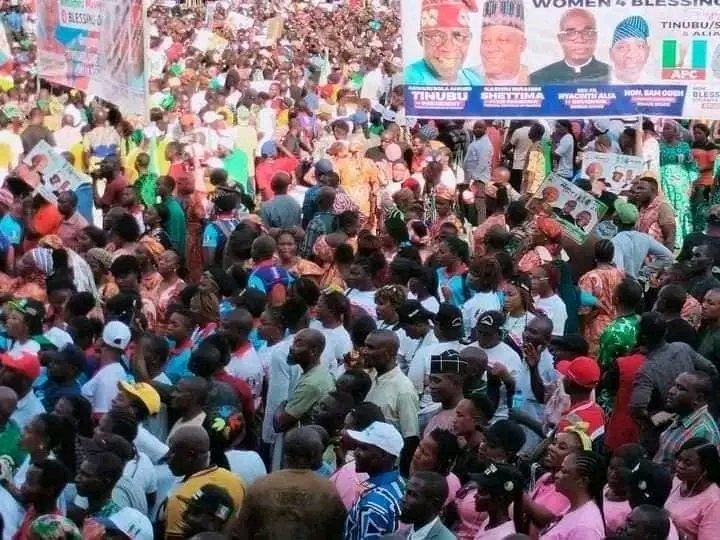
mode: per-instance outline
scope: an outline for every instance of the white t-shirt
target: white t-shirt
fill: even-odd
[[[155,468],[148,456],[142,452],[138,451],[138,455],[134,458],[126,463],[123,472],[123,476],[128,478],[141,488],[145,494],[152,494],[157,492],[157,477]]]
[[[256,408],[258,408],[261,404],[263,382],[265,377],[262,361],[254,347],[250,346],[243,354],[233,354],[225,370],[232,375],[241,379],[248,383],[251,389]]]
[[[420,302],[423,307],[427,310],[434,314],[437,314],[439,307],[439,302],[436,297],[431,295],[426,298]],[[416,300],[417,296],[409,291],[407,296],[409,300]]]
[[[14,357],[18,357],[25,353],[29,353],[34,355],[38,354],[40,350],[40,346],[38,342],[32,339],[29,339],[23,343],[14,340],[12,346],[8,349],[7,354]]]
[[[127,374],[122,365],[118,362],[114,362],[103,367],[86,383],[81,388],[82,395],[90,401],[93,413],[103,413],[107,412],[111,409],[112,401],[117,394],[118,390],[118,382],[127,380]]]
[[[522,361],[519,355],[510,346],[503,342],[501,342],[494,347],[487,349],[483,349],[488,357],[488,368],[492,367],[497,364],[501,364],[506,367],[511,377],[516,381],[522,368]],[[507,394],[504,384],[501,388],[498,407],[493,417],[492,422],[502,419],[508,419]]]
[[[574,152],[574,138],[568,133],[563,136],[558,143],[555,152],[559,157],[558,164],[555,173],[566,178],[570,178],[573,176],[574,166],[573,160]]]
[[[246,489],[254,483],[258,479],[268,474],[264,463],[258,454],[254,451],[230,450],[225,452],[231,471],[241,478]]]
[[[12,540],[14,536],[17,532],[21,524],[25,514],[24,510],[13,497],[4,487],[0,487],[0,516],[3,522],[2,540]]]
[[[351,304],[355,305],[363,309],[367,314],[376,319],[377,319],[375,304],[375,291],[361,291],[353,288],[346,291],[346,296]]]
[[[451,168],[447,168],[442,171],[439,183],[449,188],[453,192],[455,191],[457,184],[457,180],[455,175]]]
[[[168,450],[168,446],[153,435],[141,425],[138,428],[138,434],[134,442],[137,451],[144,453],[149,458],[152,463],[157,464],[161,459],[167,455]]]
[[[552,320],[553,326],[552,334],[555,336],[563,336],[567,317],[567,311],[566,306],[562,299],[556,294],[546,298],[535,297],[535,304],[536,308],[542,311],[546,316]]]
[[[326,328],[318,321],[311,321],[310,327],[321,332],[325,338],[325,350],[332,359],[334,363],[330,368],[331,373],[335,372],[336,368],[342,364],[345,355],[352,351],[353,347],[349,333],[346,328],[342,325],[335,328]]]
[[[513,155],[513,163],[512,168],[515,170],[520,170],[524,169],[527,154],[532,144],[532,142],[529,137],[530,126],[524,126],[515,130],[512,135],[510,141],[514,148]]]
[[[472,329],[476,326],[478,318],[484,312],[493,310],[498,311],[502,311],[502,305],[500,300],[500,296],[496,290],[492,292],[477,292],[463,304],[462,309],[463,323],[466,336],[470,336]]]
[[[420,396],[420,413],[424,412],[423,409],[428,409],[438,405],[433,402],[429,392],[429,379],[431,363],[431,357],[451,349],[459,352],[465,347],[457,341],[449,342],[437,342],[420,348],[415,354],[411,361],[408,373],[408,377],[415,387]]]

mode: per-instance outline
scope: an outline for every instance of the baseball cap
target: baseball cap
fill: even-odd
[[[434,319],[437,325],[443,328],[462,328],[463,325],[462,314],[459,308],[449,303],[442,303],[439,307]]]
[[[106,531],[117,531],[122,533],[131,540],[154,540],[152,525],[147,517],[139,511],[130,507],[125,507],[108,517],[104,517],[92,518],[98,523],[104,526]]]
[[[123,351],[128,347],[131,339],[131,335],[129,327],[125,324],[119,321],[110,321],[105,326],[103,330],[102,337],[103,342],[109,347]]]
[[[317,161],[314,165],[315,175],[321,175],[333,172],[334,168],[332,162],[329,160],[324,158]]]
[[[597,362],[592,358],[585,356],[580,356],[571,361],[566,360],[558,362],[556,367],[557,371],[573,382],[585,388],[593,388],[598,384],[601,375],[601,371]]]
[[[383,422],[375,421],[363,431],[348,430],[347,434],[354,441],[375,446],[389,454],[399,458],[404,444],[403,438],[396,428],[390,424]]]
[[[637,207],[633,204],[619,199],[614,202],[614,208],[619,222],[626,225],[634,225],[640,215]]]
[[[57,327],[52,327],[44,333],[44,337],[58,350],[62,350],[65,346],[69,345],[73,345],[74,341],[70,334],[63,330]]]
[[[130,383],[123,381],[118,381],[118,388],[135,397],[143,403],[151,415],[156,414],[160,411],[161,401],[159,394],[149,383]]]
[[[212,484],[206,484],[195,492],[191,497],[178,496],[178,499],[187,504],[188,508],[195,508],[212,515],[224,521],[230,518],[234,512],[234,501],[227,491],[222,487]]]
[[[523,447],[526,441],[526,436],[521,426],[512,420],[503,419],[496,422],[486,429],[484,433],[487,444],[495,448],[500,448],[509,453],[515,454]]]
[[[40,363],[37,355],[25,352],[18,355],[0,354],[0,362],[3,366],[19,373],[32,380],[36,379],[40,373]]]
[[[426,322],[434,319],[434,314],[423,307],[421,303],[417,300],[407,300],[402,304],[400,305],[397,311],[399,319],[399,324],[414,324],[420,322]]]
[[[498,330],[501,328],[505,321],[505,317],[503,313],[499,311],[492,310],[490,311],[486,311],[479,315],[476,325],[478,331],[491,329]]]

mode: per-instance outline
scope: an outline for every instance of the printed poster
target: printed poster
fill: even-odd
[[[80,175],[58,152],[45,141],[40,140],[12,173],[17,176],[48,200],[56,201],[55,193],[71,190],[75,192],[81,184],[86,183],[90,180]]]
[[[556,176],[550,175],[540,186],[535,197],[530,200],[527,205],[529,211],[536,214],[543,212],[555,218],[562,227],[567,236],[579,244],[583,242],[587,236],[594,228],[607,210],[606,206],[592,195],[574,184]]]
[[[197,31],[192,46],[193,47],[204,53],[208,51],[213,50],[222,53],[228,45],[228,41],[207,29],[202,29]]]
[[[613,117],[639,114],[655,116],[720,119],[720,11],[714,0],[401,0],[403,59],[407,116],[434,118],[540,117],[559,118]]]
[[[602,181],[606,185],[606,190],[617,195],[630,190],[631,183],[644,172],[645,168],[643,157],[612,153],[584,152],[582,163],[582,176],[593,182]]]
[[[38,0],[37,23],[37,67],[39,76],[53,83],[86,91],[116,105],[123,113],[146,115],[147,85],[145,70],[145,42],[144,38],[145,12],[142,0]]]

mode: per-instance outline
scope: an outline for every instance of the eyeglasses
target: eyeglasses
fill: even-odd
[[[450,40],[452,40],[453,45],[459,46],[466,45],[472,39],[472,35],[470,32],[452,31],[448,33],[440,31],[425,31],[420,33],[421,40],[425,41],[431,45],[436,47],[444,45]]]
[[[576,41],[580,36],[584,40],[588,40],[597,37],[597,30],[593,28],[590,29],[576,30],[567,30],[561,31],[557,34],[561,40],[568,41]]]

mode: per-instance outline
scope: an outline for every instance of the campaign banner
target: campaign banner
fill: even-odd
[[[143,0],[38,0],[37,23],[37,69],[40,77],[53,83],[78,89],[97,96],[115,105],[125,114],[145,115],[147,111],[147,83],[145,71],[145,41],[144,37],[145,15]]]
[[[607,210],[606,206],[592,195],[574,184],[557,176],[550,175],[540,186],[535,197],[529,200],[527,204],[528,210],[534,214],[543,213],[554,217],[562,227],[567,237],[580,244],[594,228]]]
[[[213,50],[222,53],[228,45],[228,41],[220,36],[207,29],[201,29],[196,32],[195,37],[192,43],[192,47],[195,48],[204,53],[208,51]]]
[[[424,118],[520,117],[577,118],[635,115],[720,119],[720,11],[717,0],[401,0],[401,14],[406,112],[408,116]]]
[[[603,182],[607,191],[618,195],[629,190],[634,179],[639,178],[645,169],[643,157],[612,153],[583,152],[582,159],[582,176],[593,182]]]
[[[55,194],[61,192],[69,190],[76,191],[79,186],[89,182],[89,178],[81,176],[58,152],[45,141],[41,139],[31,150],[14,170],[13,175],[18,177],[48,200],[55,202]]]

